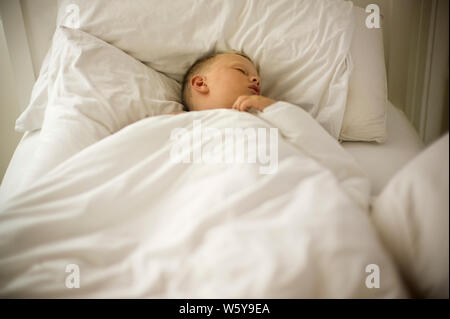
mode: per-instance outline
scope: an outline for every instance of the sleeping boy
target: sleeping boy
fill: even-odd
[[[275,100],[265,97],[260,94],[261,90],[261,81],[256,68],[250,58],[244,54],[237,51],[232,51],[228,52],[215,53],[201,58],[194,63],[186,73],[183,80],[182,89],[182,99],[185,111],[196,111],[223,108],[229,108],[241,111],[247,111],[251,108],[261,111],[276,102]]]
[[[297,105],[282,101],[277,101],[261,95],[261,80],[257,69],[249,57],[239,51],[212,53],[196,61],[185,74],[182,85],[182,100],[184,107],[184,111],[199,111],[223,108],[236,110],[244,112],[254,109],[258,111],[257,116],[273,127],[277,127],[281,136],[289,143],[307,154],[332,171],[350,196],[361,205],[365,207],[365,199],[359,196],[359,190],[355,190],[350,177],[366,175],[358,168],[355,161],[323,127],[307,112]],[[368,186],[366,194],[370,193]]]

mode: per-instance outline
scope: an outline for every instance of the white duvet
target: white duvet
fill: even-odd
[[[123,298],[386,298],[405,297],[405,291],[390,257],[384,249],[368,216],[369,182],[351,158],[329,134],[301,108],[279,101],[261,113],[253,114],[229,110],[216,110],[150,117],[133,124],[77,153],[3,203],[0,215],[0,297]],[[261,163],[174,163],[170,155],[176,141],[170,137],[175,128],[183,128],[192,133],[194,120],[200,120],[203,127],[222,129],[231,128],[278,128],[276,168],[269,174],[260,173]],[[79,272],[79,289],[67,284],[74,274],[70,265],[77,265]],[[373,286],[373,275],[370,264],[378,266],[378,288]],[[214,140],[204,140],[193,147],[210,147]],[[255,150],[246,150],[246,157]]]

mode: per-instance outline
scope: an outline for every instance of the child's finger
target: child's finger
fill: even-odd
[[[247,111],[247,108],[250,108],[252,106],[249,100],[250,99],[247,99],[243,101],[240,105],[240,111]]]
[[[241,108],[242,106],[243,110],[248,111],[248,109],[253,108],[259,110],[260,108],[258,103],[257,96],[248,96],[243,102],[241,105]]]
[[[240,102],[240,100],[241,96],[237,98],[234,103],[232,107],[234,109],[238,109]]]
[[[235,101],[233,105],[232,104],[232,109],[237,109],[239,105],[239,98],[241,97],[238,97]]]
[[[243,96],[239,96],[234,103],[232,107],[234,109],[238,109],[236,110],[242,111],[241,108],[242,103],[247,99],[248,99],[248,96],[242,95]]]
[[[250,96],[243,96],[241,100],[240,99],[239,110],[242,111],[247,111],[247,108],[251,107],[251,100]]]

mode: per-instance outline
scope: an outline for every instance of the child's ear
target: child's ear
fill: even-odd
[[[190,81],[191,87],[198,92],[204,94],[209,92],[209,89],[206,83],[206,80],[204,76],[200,75],[197,74],[192,77]]]

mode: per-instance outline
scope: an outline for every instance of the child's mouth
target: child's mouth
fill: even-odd
[[[259,95],[260,94],[259,89],[260,88],[254,85],[250,86],[249,88],[255,95]]]

